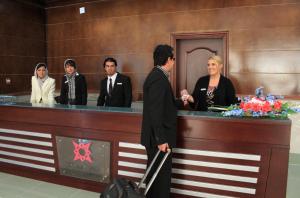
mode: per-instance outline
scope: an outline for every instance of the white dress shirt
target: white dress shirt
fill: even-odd
[[[115,81],[118,73],[116,73],[111,76],[107,76],[108,80],[107,78],[107,93],[109,93],[109,89],[110,77],[112,80],[112,89],[114,87]]]

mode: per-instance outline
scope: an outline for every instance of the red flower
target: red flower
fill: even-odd
[[[276,101],[274,104],[274,109],[278,111],[281,110],[282,103],[280,101]]]
[[[240,108],[243,109],[244,108],[244,104],[246,103],[242,102],[240,104]]]
[[[272,110],[272,109],[270,104],[267,100],[262,107],[262,111],[265,113],[266,112],[268,112]]]
[[[243,109],[242,107],[243,111],[248,112],[246,111],[251,110],[251,104],[249,103],[244,103],[243,105]]]
[[[256,103],[252,103],[252,110],[255,112],[257,112],[261,110],[261,106],[260,105]]]

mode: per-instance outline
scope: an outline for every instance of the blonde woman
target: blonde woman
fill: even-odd
[[[55,79],[49,77],[47,67],[45,63],[38,63],[35,68],[34,72],[34,76],[32,76],[32,89],[30,102],[33,103],[55,104],[54,96],[55,88]]]
[[[232,104],[237,103],[237,99],[235,95],[235,91],[234,87],[232,83],[228,78],[224,77],[221,73],[223,67],[223,63],[221,57],[216,55],[212,55],[214,56],[209,57],[207,67],[208,71],[208,75],[203,77],[199,78],[196,84],[192,95],[188,94],[187,90],[182,90],[181,93],[183,100],[188,101],[190,105],[194,110],[201,111],[207,111],[208,107],[217,105],[222,106],[228,106]]]

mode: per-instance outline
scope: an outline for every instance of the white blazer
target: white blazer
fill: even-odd
[[[55,79],[48,77],[45,81],[42,86],[42,88],[40,88],[37,78],[34,76],[32,76],[32,89],[30,102],[33,103],[39,103],[41,98],[42,98],[42,103],[47,104],[54,104],[55,102],[54,96],[55,88]]]

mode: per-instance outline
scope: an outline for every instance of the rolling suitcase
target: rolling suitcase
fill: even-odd
[[[100,198],[145,198],[147,193],[158,174],[160,170],[167,158],[171,152],[171,149],[168,149],[154,174],[153,175],[148,184],[146,187],[144,192],[140,191],[143,184],[158,157],[161,151],[159,149],[155,156],[153,160],[147,169],[143,177],[138,185],[136,183],[126,179],[125,178],[115,179],[113,181],[105,190],[100,196]]]

